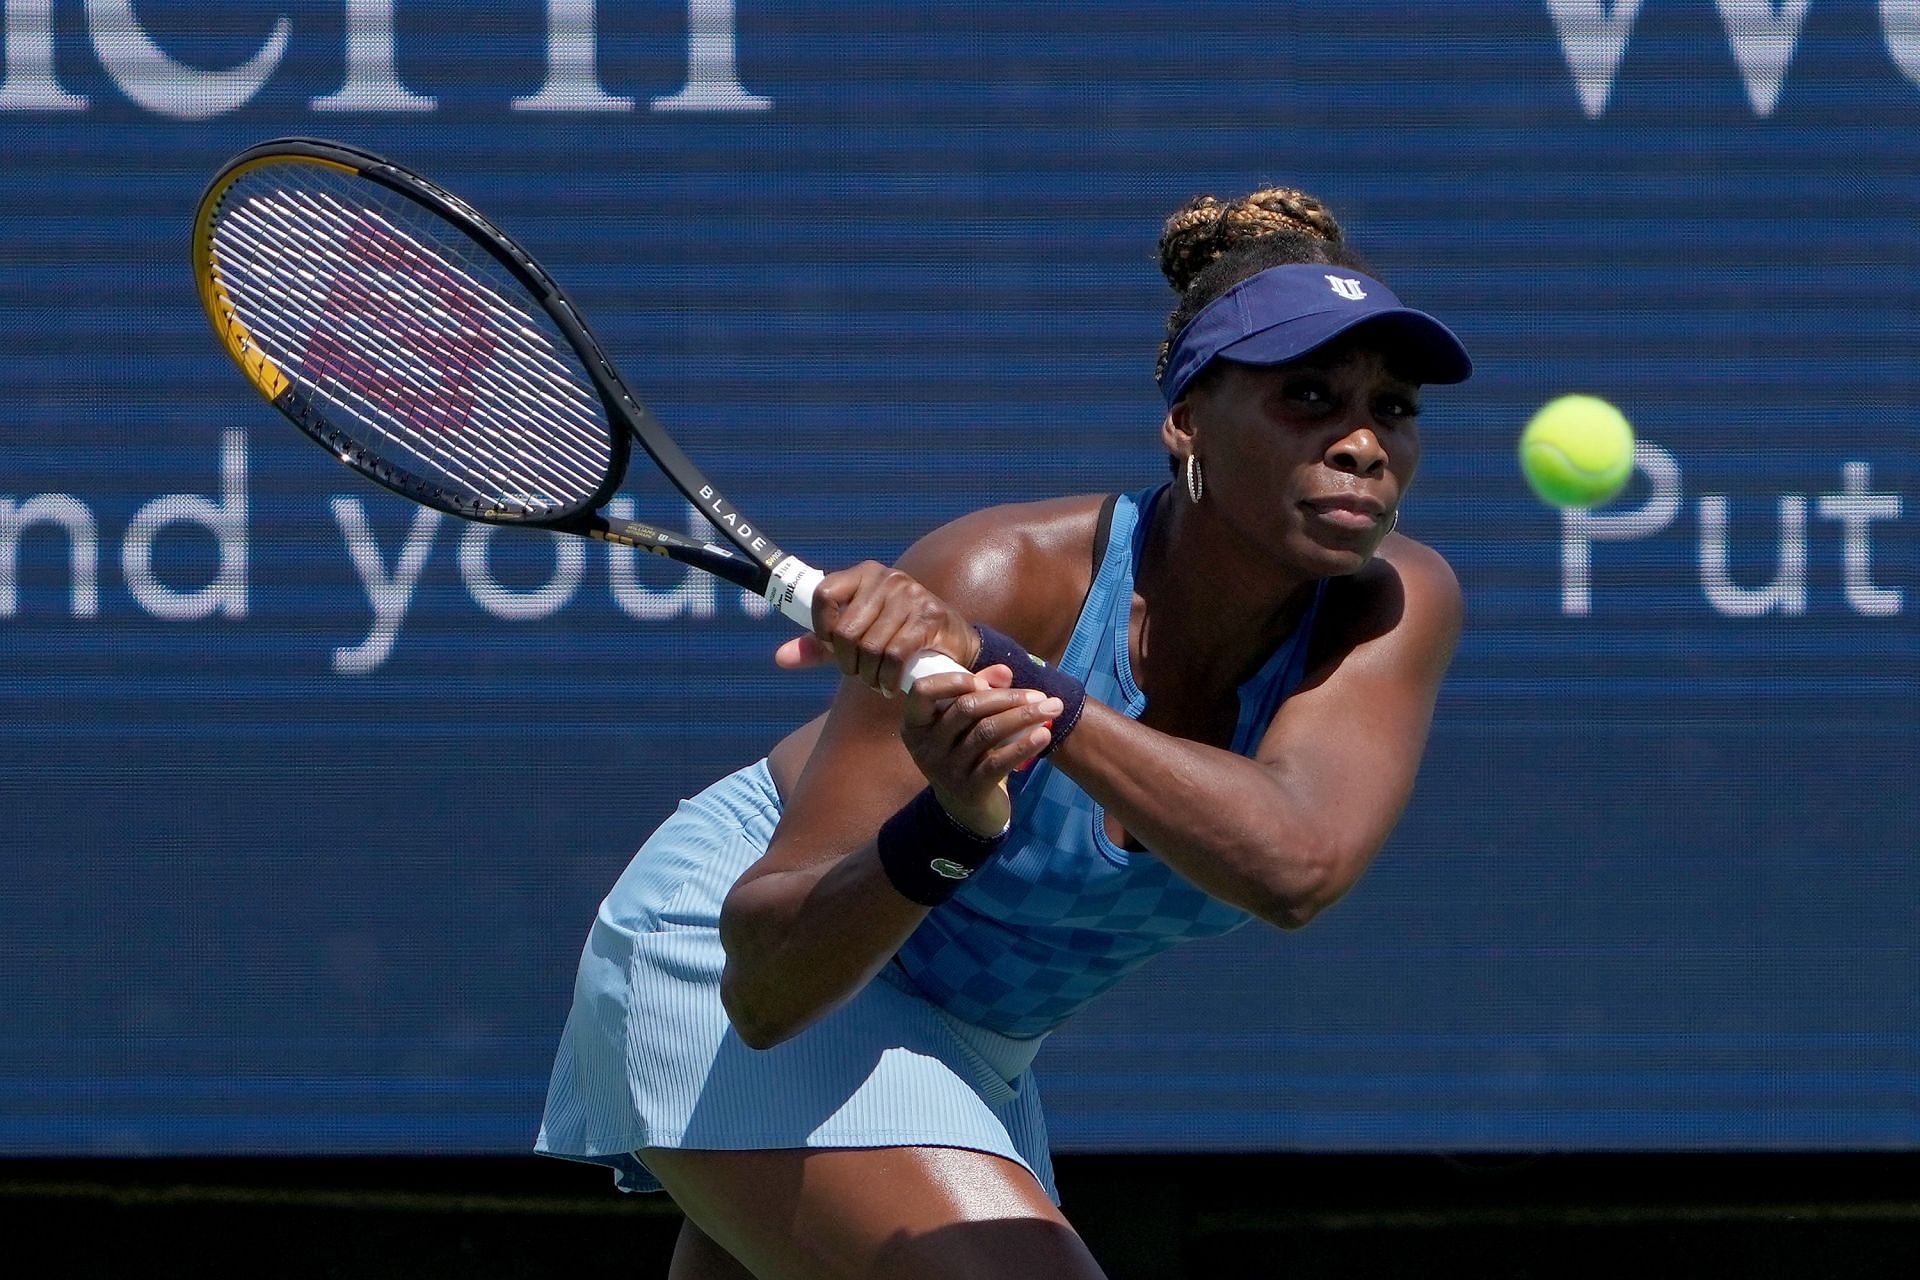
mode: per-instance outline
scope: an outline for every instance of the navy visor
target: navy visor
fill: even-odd
[[[1204,308],[1176,337],[1159,383],[1169,406],[1180,400],[1193,379],[1216,358],[1254,365],[1278,365],[1294,361],[1364,324],[1389,355],[1396,371],[1418,383],[1459,383],[1471,376],[1472,363],[1459,339],[1442,323],[1428,314],[1402,306],[1396,296],[1378,281],[1344,268],[1313,264],[1274,267],[1240,282]]]

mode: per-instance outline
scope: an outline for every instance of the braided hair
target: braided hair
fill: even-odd
[[[1302,264],[1336,265],[1375,275],[1347,245],[1341,226],[1318,198],[1293,188],[1266,188],[1226,203],[1210,195],[1196,195],[1166,221],[1158,247],[1160,269],[1181,298],[1169,317],[1155,369],[1156,379],[1164,374],[1174,338],[1205,307],[1239,282],[1272,267]]]

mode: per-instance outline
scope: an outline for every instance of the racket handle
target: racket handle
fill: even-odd
[[[812,601],[814,590],[825,574],[790,555],[773,569],[765,596],[782,614],[805,630],[811,631],[813,626]],[[930,675],[944,673],[967,673],[968,669],[947,656],[933,650],[924,650],[913,657],[902,670],[901,690],[908,691],[917,680]]]
[[[933,650],[923,650],[912,658],[903,670],[901,681],[901,689],[906,692],[920,679],[930,675],[948,673],[968,673],[968,669],[946,655]]]

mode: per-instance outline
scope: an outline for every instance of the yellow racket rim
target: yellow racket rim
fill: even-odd
[[[355,167],[330,160],[304,155],[267,155],[236,166],[205,195],[196,214],[192,246],[193,264],[199,295],[208,320],[238,366],[270,402],[280,397],[290,382],[260,348],[240,318],[224,284],[212,247],[213,221],[227,192],[239,178],[261,167],[279,164],[299,164],[323,167],[350,174],[360,172]]]

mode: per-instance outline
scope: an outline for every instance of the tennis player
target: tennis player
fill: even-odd
[[[1159,251],[1179,299],[1158,368],[1172,481],[1112,498],[1074,497],[979,512],[929,534],[892,569],[870,563],[827,576],[816,593],[816,631],[780,648],[782,666],[835,662],[846,676],[829,712],[680,807],[643,847],[597,913],[582,958],[538,1149],[611,1165],[624,1189],[666,1189],[688,1218],[672,1263],[674,1280],[1101,1276],[1098,1265],[1059,1211],[1031,1062],[1047,1034],[1156,952],[1257,920],[1298,928],[1353,886],[1406,805],[1462,619],[1459,586],[1442,557],[1394,528],[1419,458],[1419,386],[1466,379],[1469,357],[1441,322],[1405,307],[1354,254],[1323,204],[1296,190],[1266,190],[1230,204],[1200,196],[1169,219]],[[893,693],[905,662],[929,648],[972,668]]]

